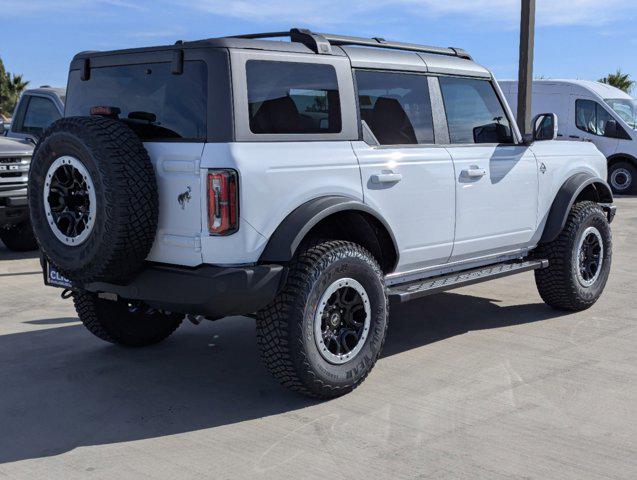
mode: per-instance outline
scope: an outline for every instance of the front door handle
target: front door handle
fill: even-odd
[[[473,166],[468,169],[462,170],[461,174],[466,177],[471,178],[480,178],[486,175],[486,170],[475,166]]]
[[[375,174],[371,176],[371,181],[375,184],[396,183],[402,181],[402,176],[400,173],[396,173],[392,171],[385,171],[380,174]]]

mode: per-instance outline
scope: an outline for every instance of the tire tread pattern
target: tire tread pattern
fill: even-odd
[[[94,335],[104,341],[111,343],[129,347],[142,347],[152,345],[160,342],[167,338],[174,333],[181,324],[183,320],[183,316],[173,315],[174,321],[168,324],[164,322],[156,323],[157,329],[148,328],[143,338],[129,336],[109,327],[103,316],[108,314],[117,316],[117,312],[107,313],[109,309],[99,308],[99,302],[110,302],[112,301],[99,299],[95,294],[83,291],[75,291],[73,294],[73,300],[76,311],[80,320],[87,329]],[[124,321],[130,320],[121,315],[117,320]]]
[[[575,204],[571,209],[564,228],[558,237],[553,241],[542,245],[536,250],[535,255],[538,259],[549,259],[549,267],[535,271],[535,279],[540,296],[545,303],[554,308],[567,311],[580,311],[588,308],[594,304],[597,299],[589,300],[583,299],[579,294],[577,280],[573,277],[571,258],[578,231],[582,223],[592,215],[600,215],[605,218],[604,213],[600,206],[591,201],[582,201]],[[612,245],[604,245],[610,255]]]
[[[319,399],[333,398],[351,391],[363,382],[375,364],[377,357],[368,365],[364,374],[348,387],[336,387],[325,383],[315,376],[307,359],[301,338],[291,338],[292,321],[300,323],[303,319],[304,304],[312,287],[324,269],[330,264],[346,255],[362,258],[370,264],[381,282],[383,281],[383,274],[377,262],[369,252],[359,245],[344,241],[328,241],[318,244],[311,244],[294,257],[289,266],[284,288],[271,304],[257,314],[257,342],[260,349],[262,361],[275,378],[285,387],[300,394]],[[300,355],[303,372],[298,372],[292,355]],[[388,322],[386,322],[379,351],[381,351],[385,340]],[[385,292],[387,313],[388,315],[388,304]],[[299,324],[295,330],[301,329]]]
[[[59,267],[64,275],[81,282],[102,281],[123,282],[137,270],[148,255],[155,239],[158,217],[158,196],[154,168],[141,141],[129,127],[118,121],[100,117],[68,117],[55,122],[44,134],[33,156],[35,163],[41,148],[46,148],[46,139],[60,132],[76,136],[84,142],[96,160],[101,179],[105,186],[104,191],[106,205],[103,238],[100,242],[100,255],[95,255],[91,262],[79,271],[67,271]],[[48,247],[40,242],[44,254],[48,256]]]

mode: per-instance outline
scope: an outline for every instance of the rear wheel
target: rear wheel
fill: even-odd
[[[94,293],[78,291],[73,293],[73,298],[76,310],[80,320],[89,331],[102,340],[112,343],[130,347],[140,347],[152,345],[161,342],[173,333],[179,326],[183,319],[183,315],[153,309],[141,302],[122,300],[114,301],[101,299]]]
[[[353,243],[341,241],[328,241],[303,250],[291,263],[284,288],[271,305],[257,314],[257,337],[263,361],[275,377],[287,388],[312,397],[323,398],[335,397],[351,391],[365,379],[379,357],[385,338],[388,322],[388,308],[382,273],[375,259],[368,251]]]
[[[16,252],[24,252],[38,249],[38,245],[31,226],[31,222],[27,221],[20,224],[9,227],[4,229],[0,229],[0,238],[7,248]]]
[[[586,201],[574,204],[563,230],[556,240],[539,247],[536,254],[540,258],[549,259],[549,267],[535,271],[536,284],[543,300],[549,305],[557,309],[571,311],[579,311],[589,308],[598,300],[604,289],[609,275],[612,256],[612,241],[610,227],[602,209],[595,202]]]
[[[623,161],[615,163],[609,167],[609,183],[614,193],[619,194],[632,194],[637,193],[637,169],[634,164]]]

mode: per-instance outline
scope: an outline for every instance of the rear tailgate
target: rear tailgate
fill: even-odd
[[[195,266],[202,263],[201,244],[202,218],[202,176],[199,168],[204,145],[203,143],[159,142],[149,142],[144,144],[150,156],[155,169],[159,196],[159,216],[158,227],[154,244],[148,257],[150,261],[188,266]]]

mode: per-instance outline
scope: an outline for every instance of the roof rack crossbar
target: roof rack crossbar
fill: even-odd
[[[325,34],[321,34],[333,45],[340,45],[345,46],[350,45],[392,49],[451,56],[455,56],[471,60],[470,55],[462,49],[452,48],[447,48],[408,43],[389,41],[379,37],[369,38],[352,37],[339,35]]]
[[[388,41],[379,37],[369,38],[355,37],[340,35],[316,33],[306,29],[293,28],[290,31],[258,33],[232,36],[227,38],[257,39],[289,37],[291,41],[302,43],[316,52],[322,54],[331,54],[331,46],[362,46],[391,49],[417,52],[451,56],[472,60],[472,57],[464,50],[457,48],[446,48],[407,43]]]

